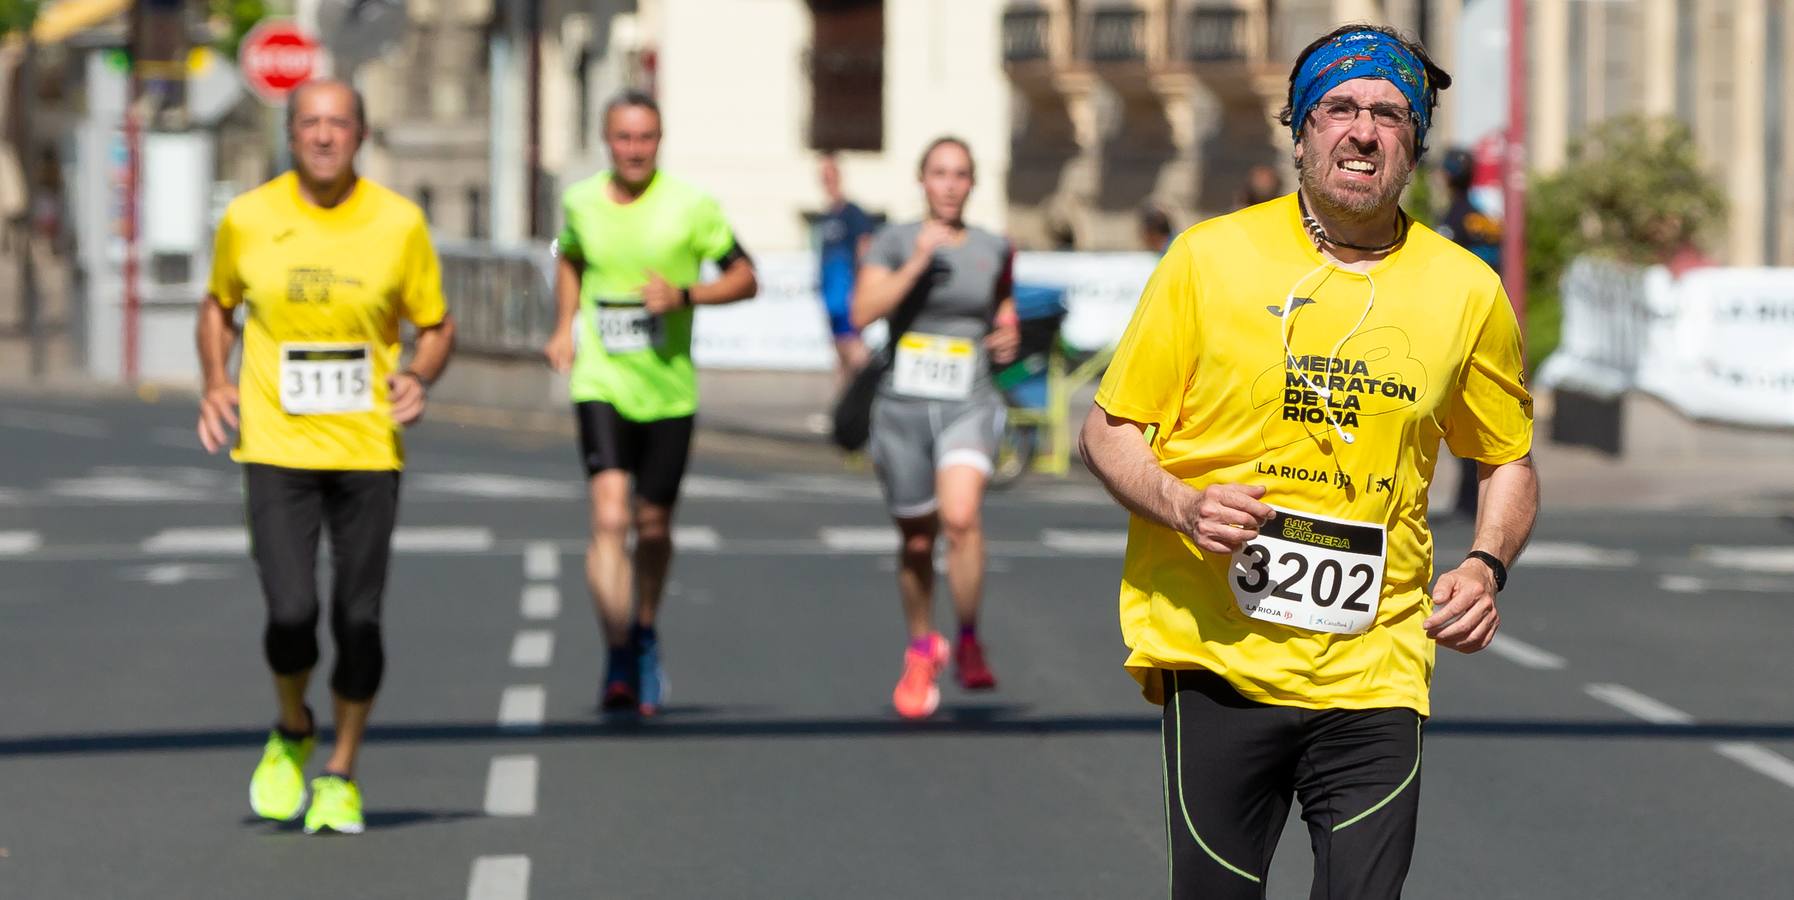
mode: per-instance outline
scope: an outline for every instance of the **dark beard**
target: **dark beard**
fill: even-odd
[[[1326,190],[1322,184],[1324,173],[1333,166],[1331,159],[1317,161],[1313,155],[1305,155],[1299,162],[1299,179],[1307,200],[1323,218],[1343,223],[1363,224],[1375,221],[1398,201],[1412,174],[1412,170],[1390,182],[1388,191],[1367,193],[1347,192],[1336,195]]]

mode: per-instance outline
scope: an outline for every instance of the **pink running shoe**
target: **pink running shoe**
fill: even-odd
[[[936,679],[948,662],[949,646],[945,638],[936,632],[927,636],[928,650],[924,652],[911,645],[905,651],[903,672],[893,692],[892,701],[898,713],[905,718],[914,719],[924,718],[935,712],[940,703],[940,693]]]

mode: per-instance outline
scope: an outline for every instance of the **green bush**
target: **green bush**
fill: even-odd
[[[1529,180],[1526,222],[1529,361],[1537,366],[1557,347],[1561,317],[1559,281],[1572,260],[1581,255],[1593,255],[1640,265],[1660,263],[1680,248],[1699,241],[1721,222],[1725,211],[1723,191],[1700,164],[1691,131],[1677,120],[1626,116],[1602,122],[1571,143],[1564,167],[1549,174],[1534,173]]]

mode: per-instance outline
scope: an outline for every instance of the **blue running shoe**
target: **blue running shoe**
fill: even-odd
[[[606,676],[601,687],[599,705],[604,711],[635,710],[638,704],[639,690],[639,675],[637,669],[637,653],[633,647],[614,647],[609,650]]]
[[[638,706],[639,713],[644,716],[652,716],[658,713],[668,693],[668,684],[661,665],[657,635],[654,629],[637,626],[634,632],[634,641],[637,660]]]

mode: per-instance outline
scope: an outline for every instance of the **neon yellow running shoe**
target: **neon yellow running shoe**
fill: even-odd
[[[363,832],[364,824],[361,794],[356,782],[336,775],[326,774],[313,779],[311,785],[313,799],[306,816],[305,831],[310,835],[326,829],[343,834],[358,834]]]
[[[257,815],[273,820],[288,821],[296,818],[305,807],[306,797],[303,769],[315,745],[315,735],[296,740],[286,738],[277,730],[272,730],[265,745],[263,757],[253,773],[250,794],[252,808]]]

